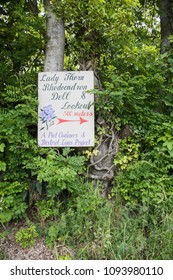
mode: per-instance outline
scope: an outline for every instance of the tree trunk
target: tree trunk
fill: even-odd
[[[37,3],[37,0],[28,0],[29,7],[34,16],[38,16],[39,11]],[[28,2],[26,1],[25,1],[26,3]]]
[[[58,71],[63,71],[64,65],[64,48],[65,44],[64,23],[62,19],[63,18],[57,19],[56,17],[52,10],[52,7],[50,3],[50,0],[44,0],[44,4],[47,17],[47,27],[46,34],[47,38],[46,51],[44,65],[44,70],[45,72]]]
[[[159,7],[160,13],[161,34],[161,48],[160,52],[163,53],[164,53],[168,50],[169,50],[171,44],[169,38],[170,35],[173,35],[173,4],[170,2],[173,0],[158,0]]]

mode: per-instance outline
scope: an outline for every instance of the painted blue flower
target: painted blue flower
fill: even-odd
[[[40,113],[39,116],[42,122],[42,123],[46,123],[47,128],[48,130],[48,122],[52,121],[55,117],[56,119],[55,112],[52,107],[52,105],[47,105],[49,106],[45,106],[42,108]]]

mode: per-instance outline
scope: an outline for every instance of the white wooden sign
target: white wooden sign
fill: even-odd
[[[41,72],[38,76],[38,96],[39,101],[38,112],[38,145],[42,147],[81,147],[94,146],[94,95],[88,91],[94,89],[94,76],[92,71],[73,71],[71,72]]]

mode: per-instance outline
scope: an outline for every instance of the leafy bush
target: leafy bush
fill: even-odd
[[[165,201],[169,202],[169,206],[167,203],[167,208],[171,207],[171,204],[173,200],[173,161],[172,130],[172,124],[170,120],[166,122],[167,118],[165,116],[165,123],[161,122],[163,116],[160,121],[157,114],[157,121],[151,121],[150,130],[140,141],[138,152],[136,157],[128,152],[132,150],[132,144],[134,140],[127,140],[125,144],[122,142],[119,154],[115,162],[119,168],[119,171],[115,179],[115,188],[113,189],[113,193],[120,194],[124,200],[132,205],[138,204],[151,206],[152,208],[165,207]],[[123,162],[124,158],[126,158],[126,163]]]
[[[66,190],[68,193],[78,192],[80,184],[80,174],[84,171],[84,167],[85,157],[81,156],[73,155],[69,155],[71,149],[67,148],[62,150],[62,154],[58,154],[57,150],[52,149],[48,152],[46,158],[38,157],[33,159],[35,166],[31,167],[37,169],[38,174],[37,177],[39,182],[47,182],[47,197],[54,198],[62,192]],[[30,164],[26,165],[29,166]]]
[[[24,194],[27,188],[27,184],[22,184],[16,181],[12,183],[8,182],[0,182],[0,222],[5,223],[3,222],[8,222],[12,219],[15,219],[24,216],[27,208],[28,206],[24,199]]]
[[[74,253],[70,256],[74,259],[149,259],[171,259],[173,255],[171,244],[173,237],[172,224],[172,212],[166,214],[164,206],[161,212],[159,208],[153,212],[151,208],[138,205],[133,206],[124,206],[113,200],[111,202],[100,196],[98,190],[92,192],[91,186],[87,185],[90,195],[87,195],[87,189],[74,200],[74,204],[71,203],[68,208],[59,215],[53,222],[47,223],[46,238],[46,244],[51,247],[57,243],[69,248],[69,251]],[[60,204],[58,209],[62,211]]]
[[[57,201],[51,198],[49,199],[44,199],[36,201],[35,205],[37,210],[37,214],[40,221],[42,225],[44,225],[47,219],[60,216],[59,215],[59,206]]]
[[[84,183],[80,186],[80,190],[77,196],[72,196],[69,201],[68,208],[64,209],[61,204],[59,207],[60,214],[54,222],[50,224],[47,233],[46,241],[47,245],[52,246],[58,240],[64,244],[67,244],[67,246],[75,248],[77,253],[77,257],[83,257],[87,255],[86,250],[87,252],[92,242],[94,247],[94,240],[98,240],[95,242],[100,242],[106,243],[107,241],[109,228],[110,218],[109,219],[109,224],[105,223],[105,218],[107,222],[110,215],[111,206],[106,199],[100,196],[98,189],[93,189],[92,183]],[[100,239],[106,240],[104,242]]]
[[[26,228],[22,228],[17,232],[15,236],[16,238],[16,243],[17,241],[20,245],[20,246],[24,248],[29,247],[35,245],[36,239],[38,237],[38,233],[35,225],[34,224],[30,224],[30,226]]]
[[[26,194],[29,190],[30,186],[30,171],[26,169],[26,163],[31,160],[33,156],[37,153],[36,142],[33,138],[31,131],[31,127],[33,127],[37,120],[36,108],[35,87],[32,85],[25,85],[24,77],[18,80],[17,78],[13,80],[14,84],[13,86],[9,85],[3,88],[2,97],[2,107],[0,111],[0,143],[1,141],[0,156],[2,159],[0,162],[1,169],[0,176],[1,181],[0,184],[0,197],[1,205],[0,220],[3,222],[7,222],[14,219],[23,217],[28,207],[28,202],[26,199]]]

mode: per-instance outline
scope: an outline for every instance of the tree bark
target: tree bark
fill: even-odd
[[[37,0],[28,0],[28,2],[31,12],[35,15],[33,16],[38,16],[39,11],[37,3]]]
[[[173,7],[172,0],[158,0],[158,4],[160,13],[160,17],[161,33],[161,44],[160,51],[161,53],[165,53],[170,48],[171,44],[169,38],[170,35],[173,35]]]
[[[52,7],[50,3],[50,0],[44,0],[44,4],[47,18],[47,27],[46,34],[47,38],[46,51],[44,65],[44,70],[45,72],[58,71],[63,71],[64,65],[64,52],[65,40],[64,27],[64,23],[62,18],[57,19],[55,15],[52,10]]]

